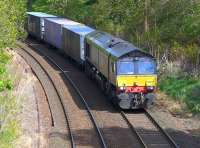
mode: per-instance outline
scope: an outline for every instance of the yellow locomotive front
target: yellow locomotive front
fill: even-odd
[[[117,73],[116,80],[116,87],[118,102],[119,106],[124,109],[128,109],[145,108],[149,107],[154,102],[155,98],[155,92],[157,83],[156,66],[156,61],[151,57],[147,57],[143,56],[145,57],[126,57],[118,60],[116,64]]]

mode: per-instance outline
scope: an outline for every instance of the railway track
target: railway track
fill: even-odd
[[[66,131],[65,125],[66,127],[68,124],[68,131],[71,137],[71,146],[74,147],[74,142],[73,138],[72,133],[70,130],[70,125],[67,114],[66,113],[64,110],[62,102],[60,101],[60,97],[57,91],[57,89],[48,73],[47,73],[45,69],[38,59],[36,58],[31,54],[24,48],[18,48],[17,51],[27,62],[31,67],[36,75],[42,86],[44,90],[45,94],[48,99],[48,103],[51,116],[52,133],[56,132],[65,131]],[[70,143],[66,142],[68,138],[66,135],[66,141],[64,141],[58,138],[54,135],[55,136],[50,137],[50,147],[54,148],[55,147],[59,146],[64,147],[69,146],[69,144]]]
[[[59,88],[54,84],[56,82],[54,82],[44,66],[38,58],[36,58],[34,54],[28,49],[19,42],[18,43],[18,44],[22,50],[36,61],[39,65],[44,70],[52,84],[59,98],[59,100],[62,106],[67,124],[68,131],[69,133],[71,146],[72,148],[76,148],[76,143],[72,129],[71,124],[71,120],[68,114],[69,114],[62,100],[62,97],[59,92]],[[58,65],[56,63],[54,60],[47,56],[45,56],[48,60],[52,62],[58,69],[62,71],[62,72],[66,78],[71,84],[74,89],[77,93],[81,99],[82,103],[83,103],[94,126],[98,136],[102,148],[107,148],[106,144],[99,127],[91,111],[89,106],[85,100],[85,98],[84,98],[79,90],[70,78],[62,68]],[[54,121],[56,121],[60,119],[54,119],[54,117],[52,117],[52,124],[54,127]],[[23,56],[24,53],[23,52],[19,53]],[[49,105],[50,107],[51,109],[51,105]],[[51,110],[51,114],[53,114],[52,112]],[[19,48],[18,50],[20,50]],[[50,90],[52,90],[51,88]]]
[[[121,114],[124,120],[125,120],[129,127],[137,138],[140,143],[141,147],[149,148],[154,147],[152,148],[159,147],[164,148],[173,147],[177,148],[178,147],[175,143],[170,137],[157,123],[150,115],[149,113],[145,111],[144,113],[126,113],[122,111]],[[60,66],[49,56],[40,51],[41,50],[36,49],[42,56],[46,58],[61,71],[70,82],[71,84],[79,95],[83,100],[81,101],[88,107],[86,107],[89,113],[91,118],[95,120],[92,122],[96,122],[96,121],[90,110],[90,108],[84,98],[79,89],[74,83],[72,79],[68,76],[65,70],[63,70],[61,66]],[[99,136],[101,140],[101,145],[102,147],[106,147],[106,143],[100,130],[97,130]],[[36,47],[31,47],[34,48]]]
[[[144,110],[144,111],[136,113],[126,113],[123,111],[120,112],[124,119],[127,123],[131,129],[137,136],[137,137],[141,144],[144,148],[179,148],[177,144],[174,141],[168,134],[154,119],[147,110]]]

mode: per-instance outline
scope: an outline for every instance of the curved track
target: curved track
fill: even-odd
[[[126,121],[129,126],[134,133],[136,134],[138,139],[143,146],[145,148],[178,148],[178,146],[174,141],[154,119],[147,110],[144,110],[144,111],[136,113],[126,113],[122,111],[121,110],[121,114]]]
[[[158,125],[155,121],[148,113],[149,112],[137,113],[127,113],[121,112],[122,120],[124,119],[127,124],[133,133],[136,138],[140,144],[141,147],[166,147],[164,148],[173,147],[178,147],[165,131]],[[93,116],[88,105],[87,106],[87,102],[84,98],[79,89],[74,83],[72,79],[70,77],[65,70],[63,70],[61,66],[58,65],[56,61],[38,49],[36,49],[37,51],[41,53],[42,56],[46,58],[61,71],[70,82],[71,84],[82,99],[82,102],[85,104],[88,111],[92,120],[94,120],[93,122],[96,122],[93,117]],[[101,144],[104,147],[106,147],[106,142],[105,142],[101,133],[100,130],[97,130],[100,139],[102,139]],[[35,48],[36,47],[32,47],[29,43],[29,45],[31,48]],[[138,147],[136,143],[138,142],[132,142],[136,144],[135,146]],[[144,131],[141,131],[145,129],[148,129]],[[97,126],[98,125],[94,126],[97,127]]]
[[[52,80],[50,76],[45,69],[38,59],[36,58],[31,54],[24,48],[19,48],[21,49],[17,49],[17,51],[27,62],[31,67],[36,75],[41,84],[48,99],[49,111],[50,109],[51,116],[52,132],[51,131],[52,136],[52,139],[50,135],[50,147],[57,147],[58,145],[61,147],[69,146],[69,144],[67,141],[68,137],[66,136],[65,138],[67,139],[64,141],[59,139],[54,135],[52,133],[57,133],[64,130],[66,133],[66,130],[65,126],[68,126],[68,132],[67,132],[70,136],[71,142],[71,147],[75,147],[73,138],[68,117],[65,111],[60,97],[58,93],[57,88]]]
[[[65,117],[67,124],[70,137],[71,145],[72,148],[75,148],[76,146],[76,141],[74,139],[73,133],[71,129],[71,124],[70,120],[71,120],[68,114],[68,112],[64,106],[65,106],[62,100],[62,96],[59,93],[59,88],[53,83],[55,83],[52,79],[48,72],[47,67],[45,67],[37,57],[34,56],[37,56],[33,54],[29,49],[19,42],[18,41],[18,45],[19,45],[21,49],[18,49],[18,51],[20,50],[24,50],[20,53],[23,57],[23,51],[35,60],[39,65],[45,72],[52,84],[54,88],[55,89],[58,96],[64,112]],[[49,57],[48,56],[44,56],[50,61],[57,67],[62,71],[65,76],[69,81],[81,99],[81,100],[85,107],[90,117],[91,121],[93,124],[97,133],[102,148],[106,148],[107,147],[104,139],[96,121],[91,111],[90,112],[90,108],[82,95],[79,90],[67,74]],[[59,121],[59,119],[54,119],[54,117],[52,114],[52,121],[52,125],[54,125],[54,123],[53,121]],[[51,115],[52,113],[51,105],[49,105],[50,107]],[[53,89],[48,89],[51,90]],[[56,118],[56,115],[55,116]]]

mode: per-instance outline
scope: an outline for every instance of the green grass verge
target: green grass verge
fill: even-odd
[[[14,141],[18,138],[20,130],[19,130],[20,128],[18,122],[15,118],[16,110],[16,106],[14,102],[11,103],[13,104],[8,106],[8,104],[9,104],[7,100],[4,105],[3,105],[5,110],[4,111],[3,115],[3,116],[0,118],[4,120],[2,120],[2,125],[0,135],[0,148],[13,148],[14,146]],[[14,101],[14,99],[5,98],[7,99],[9,99],[9,101]],[[0,98],[2,102],[2,100],[4,99]],[[4,98],[6,97],[2,97]]]
[[[189,110],[190,111],[194,113],[200,113],[200,80],[198,79],[187,76],[165,76],[160,80],[159,85],[160,90],[165,92],[166,94],[170,96],[177,101],[180,101],[186,104],[186,105]]]
[[[6,66],[8,63],[9,65],[10,58],[5,52],[1,51],[0,52],[0,125],[1,123],[0,130],[0,148],[10,148],[14,147],[14,142],[18,136],[19,134],[19,126],[16,118],[16,114],[18,110],[18,106],[16,100],[12,95],[13,84],[7,71]]]

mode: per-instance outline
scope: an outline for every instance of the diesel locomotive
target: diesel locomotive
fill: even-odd
[[[47,14],[38,12],[28,12],[27,30],[29,34],[54,46],[71,58],[83,67],[88,77],[96,81],[100,87],[99,88],[107,95],[110,100],[116,104],[122,109],[133,109],[146,108],[152,105],[155,100],[155,93],[157,84],[156,63],[156,59],[150,54],[136,47],[132,44],[128,42],[104,32],[96,30],[80,23]]]

